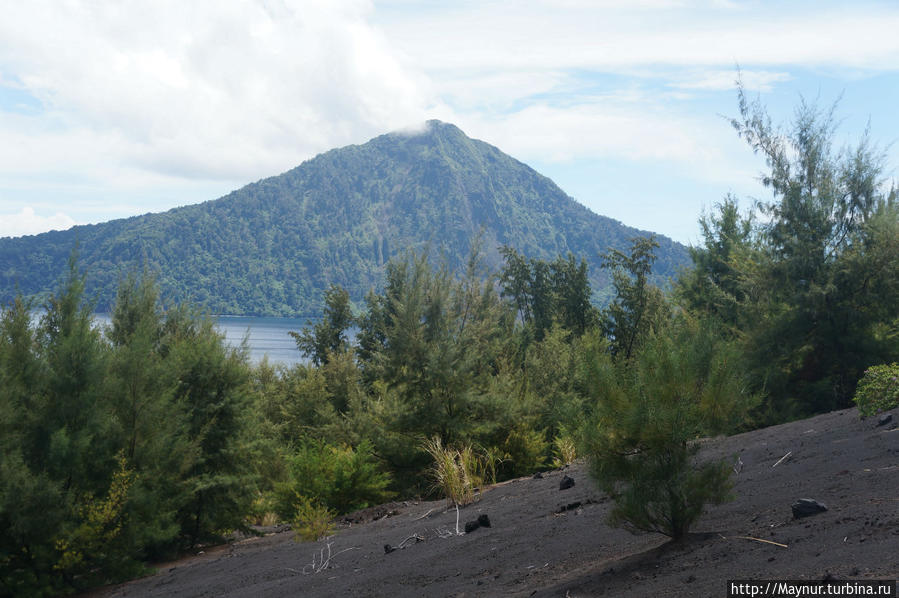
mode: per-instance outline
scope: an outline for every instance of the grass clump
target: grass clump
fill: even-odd
[[[554,455],[553,462],[553,466],[557,468],[566,467],[575,461],[577,457],[577,451],[576,442],[572,434],[568,430],[563,427],[553,441],[553,451]]]
[[[487,469],[486,460],[475,452],[470,444],[460,449],[444,447],[440,438],[436,436],[424,442],[424,448],[434,460],[430,473],[434,481],[435,488],[441,490],[448,500],[458,506],[464,506],[474,501],[474,490],[482,485],[484,478],[484,473]]]

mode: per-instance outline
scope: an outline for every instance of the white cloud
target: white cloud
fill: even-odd
[[[696,90],[730,90],[735,88],[737,77],[736,69],[732,68],[727,70],[720,69],[691,73],[670,84],[671,87]],[[758,70],[741,70],[739,76],[747,89],[765,92],[771,91],[776,83],[788,81],[792,78],[789,73]]]
[[[32,207],[24,207],[20,212],[8,214],[0,213],[0,237],[13,237],[31,235],[51,230],[64,230],[73,226],[77,223],[67,215],[61,212],[57,212],[51,216],[44,217],[36,214]]]
[[[699,180],[722,182],[751,178],[756,172],[746,168],[746,149],[724,121],[716,115],[688,116],[668,108],[664,104],[643,99],[629,104],[616,101],[598,101],[563,107],[546,104],[536,104],[501,117],[479,119],[459,115],[462,126],[470,135],[484,140],[525,161],[564,162],[579,159],[605,160],[614,159],[672,164]]]
[[[0,24],[0,70],[16,74],[24,87],[43,102],[48,111],[19,125],[34,143],[50,148],[62,137],[113,140],[116,163],[184,177],[254,177],[288,168],[312,154],[334,146],[362,140],[425,115],[429,103],[415,74],[400,66],[387,40],[366,22],[372,8],[366,1],[281,3],[167,2],[136,4],[80,2],[19,2],[7,8]],[[81,144],[80,158],[99,166],[108,158],[109,142]],[[11,132],[0,129],[0,143],[6,146]]]
[[[483,69],[553,68],[623,70],[649,66],[715,66],[730,68],[736,61],[748,65],[810,65],[855,68],[894,68],[899,54],[899,38],[893,34],[899,27],[899,12],[890,6],[855,4],[851,6],[820,3],[814,10],[782,3],[753,4],[751,9],[728,3],[663,2],[658,6],[609,1],[598,8],[589,2],[561,8],[547,4],[492,2],[468,6],[466,10],[448,9],[437,17],[432,13],[419,17],[411,11],[384,23],[385,28],[416,64],[429,69],[467,68],[476,65]],[[449,43],[427,43],[434,40],[453,40]]]
[[[748,88],[765,92],[789,80],[795,67],[895,71],[899,60],[899,11],[887,4],[816,4],[814,12],[783,3],[736,2],[729,0],[548,0],[537,2],[462,0],[452,3],[352,0],[216,0],[140,2],[35,0],[8,4],[0,21],[0,83],[33,100],[27,111],[5,111],[0,94],[0,189],[26,189],[32,198],[45,189],[44,204],[3,194],[0,211],[21,216],[22,205],[52,210],[51,195],[63,186],[76,187],[78,197],[97,196],[122,212],[140,213],[210,199],[202,190],[226,188],[286,170],[319,152],[436,117],[446,120],[516,156],[545,162],[613,157],[674,164],[705,180],[722,180],[740,170],[731,132],[704,105],[701,112],[687,105],[694,97],[732,88],[737,62]],[[95,220],[71,207],[62,208],[80,222]]]

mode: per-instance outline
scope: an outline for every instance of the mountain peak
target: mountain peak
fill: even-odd
[[[440,132],[446,132],[457,133],[463,135],[465,135],[461,129],[454,124],[445,122],[437,119],[430,119],[425,123],[428,128],[428,131],[433,133]]]
[[[423,122],[396,130],[382,137],[412,137],[435,137],[447,139],[455,138],[460,139],[469,139],[467,135],[456,125],[436,119],[430,119]]]
[[[239,315],[319,315],[324,291],[331,284],[340,284],[359,302],[368,290],[382,285],[387,261],[409,249],[444,255],[452,267],[464,265],[473,239],[479,236],[487,263],[496,269],[502,262],[499,247],[508,244],[530,258],[551,259],[569,252],[588,261],[592,286],[600,300],[610,293],[607,272],[600,269],[600,255],[611,248],[627,250],[630,238],[644,233],[594,213],[572,199],[550,180],[492,145],[469,137],[455,125],[432,118],[416,128],[382,135],[366,143],[328,151],[279,176],[263,179],[216,200],[154,214],[24,238],[0,240],[0,301],[8,302],[19,288],[27,295],[45,296],[54,286],[77,239],[81,246],[81,266],[90,272],[87,293],[98,298],[97,309],[110,310],[121,272],[146,266],[160,273],[161,294],[174,302],[189,298],[215,313]],[[661,236],[656,271],[661,277],[673,275],[688,259],[684,248]]]

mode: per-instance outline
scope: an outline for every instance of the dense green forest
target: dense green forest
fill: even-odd
[[[836,150],[831,113],[802,103],[791,125],[776,129],[760,105],[741,92],[736,130],[769,164],[764,180],[774,199],[745,212],[729,197],[700,219],[705,243],[691,250],[692,267],[666,289],[654,284],[660,244],[653,236],[635,236],[623,247],[602,252],[601,266],[611,283],[610,301],[602,310],[593,305],[589,261],[567,252],[540,259],[485,235],[469,247],[461,268],[449,257],[408,250],[385,263],[384,283],[354,307],[349,290],[336,282],[326,289],[321,319],[293,336],[309,362],[291,367],[249,364],[245,351],[228,347],[205,313],[163,298],[161,281],[148,272],[125,276],[118,284],[110,325],[101,329],[92,322],[93,307],[76,256],[36,322],[30,302],[19,297],[3,307],[0,329],[0,590],[5,595],[53,595],[135,575],[148,563],[266,520],[289,521],[304,539],[330,533],[330,517],[395,497],[445,493],[459,506],[471,499],[471,487],[587,458],[599,486],[614,500],[613,523],[681,539],[706,505],[728,499],[730,464],[697,460],[698,439],[848,406],[856,396],[866,414],[896,404],[899,351],[899,204],[894,191],[884,191],[882,154],[866,136],[854,147]],[[446,473],[457,467],[469,485],[459,489]],[[494,249],[502,259],[495,269],[485,257]]]
[[[494,147],[468,137],[453,125],[432,121],[422,134],[387,134],[360,145],[331,150],[284,174],[258,181],[217,200],[153,214],[28,237],[0,239],[0,302],[7,303],[18,292],[44,300],[58,283],[73,244],[80,244],[81,266],[87,271],[86,294],[96,299],[98,311],[110,312],[120,276],[145,267],[158,274],[158,284],[166,302],[193,302],[217,314],[242,315],[312,316],[321,312],[325,290],[333,283],[346,288],[357,306],[371,288],[382,288],[387,261],[410,248],[445,256],[451,267],[463,267],[471,240],[482,230],[486,262],[495,269],[501,261],[497,248],[507,244],[530,258],[548,259],[571,252],[588,260],[595,302],[607,301],[610,291],[608,278],[600,268],[599,254],[611,248],[624,249],[629,238],[644,233],[595,214],[566,195],[552,181]],[[690,262],[685,247],[661,237],[655,279],[661,283]]]

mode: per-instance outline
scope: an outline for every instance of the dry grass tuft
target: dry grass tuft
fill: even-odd
[[[470,445],[457,449],[443,446],[441,441],[437,436],[424,442],[424,448],[434,460],[430,473],[435,482],[434,486],[442,491],[449,501],[458,506],[464,506],[474,501],[474,490],[483,484],[483,473],[486,468],[484,458],[478,455]]]

